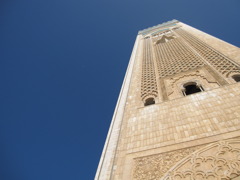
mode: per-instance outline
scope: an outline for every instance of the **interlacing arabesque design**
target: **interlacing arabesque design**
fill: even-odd
[[[159,40],[155,43],[154,47],[157,59],[157,64],[160,78],[161,77],[163,77],[186,71],[192,69],[203,66],[204,64],[200,57],[195,54],[183,41],[184,40],[183,39],[177,37],[173,39],[173,38],[165,43],[157,43]],[[173,34],[167,34],[169,40],[170,36],[174,37],[176,36],[172,33]]]
[[[150,156],[142,157],[134,159],[134,163],[135,163],[133,175],[134,180],[156,180],[163,176],[169,169],[179,161],[185,157],[192,153],[196,150],[200,148],[200,146],[196,146],[190,148],[177,150],[177,151],[158,154]]]
[[[232,62],[231,61],[231,60],[205,43],[191,34],[180,28],[178,29],[176,29],[175,32],[186,40],[200,55],[212,65],[215,69],[226,77],[228,77],[230,73],[240,73],[240,67],[236,64]]]
[[[142,66],[142,71],[141,96],[143,100],[144,100],[149,97],[153,97],[153,98],[157,97],[158,92],[157,90],[157,86],[155,73],[152,52],[151,40],[148,38],[149,39],[144,39],[143,55]]]
[[[229,180],[236,177],[240,175],[240,139],[234,140],[224,141],[212,144],[205,147],[193,153],[179,162],[165,174],[166,175],[160,179],[165,180]]]

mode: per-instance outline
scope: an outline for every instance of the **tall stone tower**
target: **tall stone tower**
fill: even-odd
[[[234,46],[185,24],[176,20],[173,20],[156,26],[139,31],[133,50],[107,138],[97,171],[95,180],[183,180],[208,179],[215,180],[239,179],[240,173],[240,82],[240,56],[240,49]]]

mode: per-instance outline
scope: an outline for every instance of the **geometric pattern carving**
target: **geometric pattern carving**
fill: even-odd
[[[215,143],[208,145],[193,153],[179,162],[172,168],[167,172],[165,176],[160,179],[164,180],[184,180],[188,179],[191,180],[195,179],[204,180],[228,180],[236,177],[240,175],[240,138],[235,140],[221,141],[222,142]]]
[[[155,72],[153,59],[152,54],[152,50],[151,41],[148,37],[148,39],[144,39],[143,55],[142,66],[142,72],[141,91],[141,96],[144,101],[147,97],[157,97],[158,92],[157,90],[157,86]]]
[[[176,37],[175,36],[172,32],[170,37],[168,34],[168,39],[171,39],[170,40],[164,43],[159,43],[163,37],[159,37],[159,38],[154,40],[155,45],[154,47],[156,56],[159,75],[161,77],[163,77],[171,75],[182,72],[199,67],[203,66],[204,64],[200,57],[195,54],[183,41],[183,39],[178,37],[173,39],[172,37]]]
[[[175,151],[165,153],[143,157],[138,158],[134,159],[135,166],[134,168],[133,175],[133,179],[136,180],[156,180],[163,176],[169,169],[179,161],[185,157],[192,153],[201,147],[202,146],[197,146],[189,148],[183,149],[182,149]]]
[[[232,62],[231,61],[231,60],[220,53],[216,51],[216,50],[209,46],[205,43],[191,34],[180,28],[178,29],[176,29],[175,32],[176,32],[190,44],[200,55],[212,65],[215,69],[226,77],[230,76],[229,75],[229,73],[240,73],[240,67]]]

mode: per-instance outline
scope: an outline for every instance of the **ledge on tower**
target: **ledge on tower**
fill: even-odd
[[[174,25],[174,24],[180,22],[177,20],[173,19],[173,20],[166,22],[163,23],[155,26],[144,29],[139,31],[138,34],[141,35],[139,34],[144,35],[145,35],[151,31],[157,29],[158,28],[162,28],[167,26]]]

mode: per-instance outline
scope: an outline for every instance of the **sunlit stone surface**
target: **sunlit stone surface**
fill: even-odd
[[[240,169],[240,83],[236,82],[240,79],[240,52],[239,48],[225,42],[196,29],[176,20],[168,22],[143,30],[138,33],[124,81],[100,161],[95,178],[97,180],[155,180],[163,179],[167,180],[180,179],[239,179]]]

